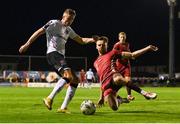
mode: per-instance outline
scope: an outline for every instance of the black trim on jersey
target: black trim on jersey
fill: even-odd
[[[46,29],[49,27],[52,22],[53,21],[50,21],[44,25],[43,28]]]

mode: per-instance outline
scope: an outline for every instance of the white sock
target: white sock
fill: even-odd
[[[54,99],[55,95],[60,91],[61,91],[65,84],[67,83],[66,80],[65,80],[62,78],[60,78],[56,84],[53,90],[48,97],[48,98],[53,99]]]
[[[67,90],[65,98],[61,106],[61,110],[62,109],[68,108],[67,107],[69,103],[72,99],[74,95],[77,88],[73,87],[69,85]]]
[[[147,93],[146,91],[142,90],[141,89],[141,94],[144,95]]]

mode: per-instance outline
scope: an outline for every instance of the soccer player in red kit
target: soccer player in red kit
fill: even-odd
[[[98,102],[99,107],[100,106],[105,103],[104,102],[106,100],[111,109],[115,111],[118,110],[118,105],[117,94],[118,90],[123,86],[121,85],[125,85],[130,88],[141,94],[147,99],[155,99],[157,96],[157,94],[155,93],[146,92],[130,82],[126,82],[126,81],[122,76],[120,73],[112,71],[111,62],[114,56],[118,56],[130,58],[135,58],[142,54],[143,54],[148,51],[156,51],[157,49],[157,47],[150,45],[144,48],[131,53],[132,52],[123,52],[114,49],[107,53],[108,39],[109,38],[102,36],[98,38],[96,42],[96,48],[98,51],[99,55],[97,59],[96,59],[94,63],[94,67],[95,67],[101,83],[101,87],[102,93]]]
[[[84,83],[86,82],[86,75],[85,77],[86,73],[84,69],[81,69],[80,74],[79,72],[80,85],[80,86],[84,87]]]
[[[112,66],[113,70],[118,72],[122,74],[121,75],[128,81],[131,81],[131,67],[130,62],[128,58],[114,58],[112,62]],[[118,36],[119,40],[114,46],[113,49],[120,50],[118,51],[124,52],[122,51],[130,52],[129,44],[130,43],[126,42],[126,33],[124,32],[120,32]],[[134,100],[135,96],[134,98],[131,94],[131,89],[127,87],[126,86],[128,96],[127,97],[128,100]]]

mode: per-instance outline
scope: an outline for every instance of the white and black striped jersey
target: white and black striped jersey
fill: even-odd
[[[43,26],[43,28],[44,28],[46,32],[47,44],[47,54],[51,52],[56,51],[64,55],[65,55],[65,45],[67,41],[68,38],[70,37],[72,39],[78,35],[74,32],[74,30],[69,26],[64,26],[61,22],[60,20],[50,20],[48,23]]]

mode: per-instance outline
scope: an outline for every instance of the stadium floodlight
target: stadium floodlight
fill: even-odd
[[[176,0],[167,0],[167,2],[169,6],[174,5],[175,7],[176,3]]]

